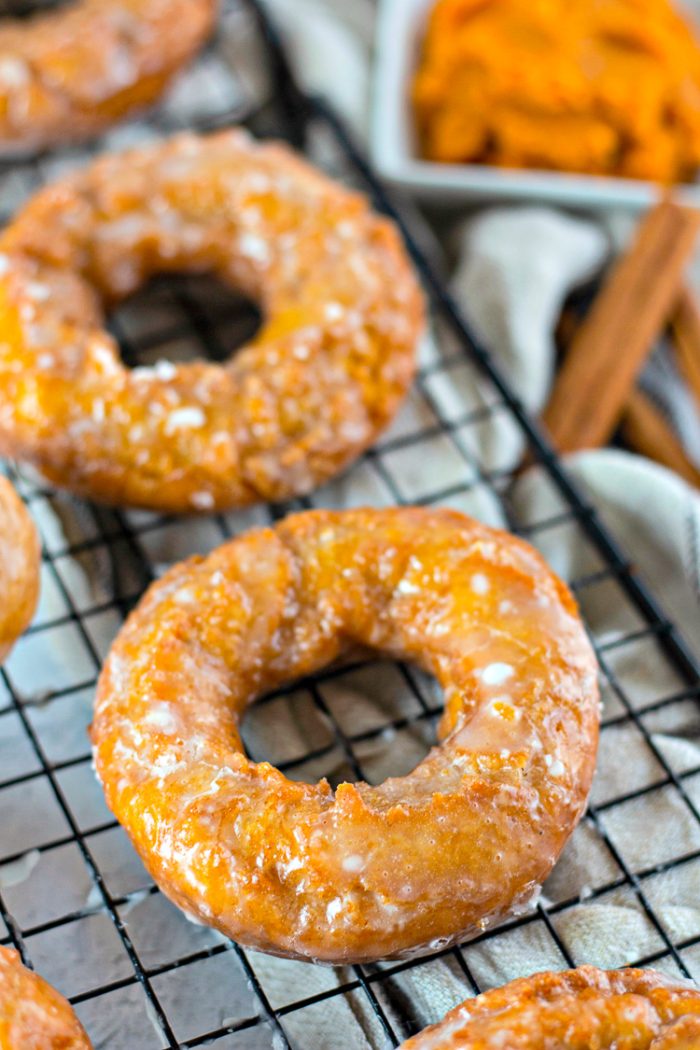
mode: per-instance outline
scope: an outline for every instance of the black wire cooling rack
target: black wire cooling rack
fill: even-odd
[[[70,997],[98,1047],[129,1050],[210,1045],[238,1050],[392,1047],[462,998],[528,971],[597,962],[609,965],[653,964],[684,977],[700,972],[700,919],[691,904],[700,897],[700,766],[670,754],[658,732],[666,715],[680,737],[698,735],[699,668],[675,625],[667,618],[482,347],[468,330],[440,279],[418,246],[413,221],[397,210],[328,103],[298,90],[275,32],[256,3],[231,0],[224,5],[224,32],[157,115],[114,131],[99,148],[116,148],[185,126],[204,128],[243,122],[257,134],[281,136],[366,193],[399,223],[432,303],[436,337],[422,352],[419,373],[407,407],[391,430],[346,476],[305,499],[234,514],[187,520],[87,506],[47,488],[24,472],[9,468],[43,533],[43,601],[37,619],[0,673],[0,943],[16,946],[26,960]],[[503,511],[508,525],[547,551],[548,539],[567,531],[588,569],[570,581],[584,612],[603,603],[621,609],[614,635],[594,636],[606,702],[600,762],[615,770],[615,790],[596,796],[569,849],[586,860],[587,885],[557,875],[531,910],[459,947],[413,961],[332,969],[269,959],[186,922],[150,881],[96,789],[85,730],[97,674],[118,625],[166,560],[208,549],[243,529],[310,506],[409,503],[453,505],[489,517]],[[364,662],[328,671],[259,701],[245,725],[252,757],[274,760],[290,777],[376,780],[416,761],[429,745],[441,704],[430,683],[408,666]],[[258,317],[251,305],[202,281],[176,278],[158,281],[115,313],[111,324],[129,364],[200,355],[221,359],[254,331]],[[96,151],[94,145],[0,168],[0,202],[5,217],[35,187]],[[554,509],[541,519],[523,514],[509,492],[524,447],[547,475]],[[606,941],[605,952],[577,934],[579,917],[595,910],[632,917],[634,935]],[[231,63],[230,37],[259,50],[268,80],[265,103],[256,100]],[[653,689],[640,684],[639,667],[654,665]],[[663,903],[670,878],[681,914]],[[509,436],[492,455],[486,434]]]

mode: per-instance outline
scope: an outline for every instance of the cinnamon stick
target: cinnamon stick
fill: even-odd
[[[664,417],[648,396],[638,389],[634,389],[628,397],[621,426],[621,433],[627,445],[634,450],[673,470],[693,485],[700,487],[700,471],[688,457],[681,443]]]
[[[680,368],[700,407],[700,310],[693,292],[687,285],[682,284],[671,319],[671,335]]]
[[[700,223],[700,212],[681,207],[669,200],[664,200],[647,214],[640,225],[632,248],[618,260],[587,317],[576,334],[555,383],[551,398],[543,417],[555,445],[561,452],[603,445],[611,436],[621,416],[637,375],[657,336],[666,323],[679,291],[684,267],[694,245]]]

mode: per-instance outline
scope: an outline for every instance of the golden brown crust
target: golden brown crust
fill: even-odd
[[[93,136],[127,114],[152,104],[161,94],[175,73],[196,53],[211,32],[216,16],[217,0],[79,0],[65,9],[21,20],[4,20],[0,26],[0,155],[36,149]]]
[[[52,481],[99,500],[176,511],[209,510],[300,495],[334,475],[370,445],[393,417],[413,377],[416,341],[422,324],[422,298],[395,227],[372,212],[364,198],[332,182],[281,145],[258,143],[236,131],[201,137],[185,134],[148,148],[102,158],[87,169],[37,194],[0,238],[0,324],[5,335],[0,350],[0,452],[34,462]],[[261,301],[266,321],[256,338],[223,366],[201,362],[128,370],[121,364],[116,343],[103,329],[102,306],[129,295],[155,271],[210,272]]]
[[[15,641],[29,624],[36,608],[39,590],[40,554],[38,534],[26,508],[6,478],[0,475],[0,593],[2,597],[0,604],[0,663],[4,660]]]
[[[425,953],[476,931],[532,901],[582,813],[592,778],[598,730],[598,697],[594,657],[568,591],[529,545],[450,510],[401,509],[303,513],[236,539],[205,558],[179,564],[150,589],[117,638],[100,677],[92,734],[97,770],[109,803],[164,892],[182,908],[244,944],[281,954],[337,963]],[[325,666],[357,643],[414,661],[438,678],[447,699],[437,747],[407,776],[376,785],[291,782],[268,763],[254,764],[244,754],[237,726],[245,707],[255,696]]]
[[[19,955],[16,951],[0,947],[0,1050],[91,1050],[91,1045],[71,1006],[61,995],[39,976],[22,965]]]
[[[681,982],[651,970],[602,971],[590,966],[559,973],[547,972],[520,979],[466,1001],[445,1016],[442,1022],[428,1028],[403,1044],[401,1050],[548,1050],[554,1047],[560,1050],[655,1050],[696,1050],[700,1045],[700,991],[688,982]]]

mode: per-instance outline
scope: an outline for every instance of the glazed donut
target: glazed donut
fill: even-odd
[[[216,0],[80,0],[63,10],[40,14],[28,19],[4,20],[0,25],[0,154],[16,154],[93,136],[127,114],[155,102],[175,73],[196,53],[212,30],[216,15]]]
[[[184,910],[245,945],[289,956],[336,963],[420,954],[446,946],[531,903],[584,809],[593,773],[598,727],[596,663],[569,592],[528,544],[449,510],[394,508],[303,513],[236,539],[207,556],[179,564],[151,588],[122,629],[101,672],[92,731],[96,768],[110,806],[163,891]],[[378,785],[291,782],[270,764],[246,758],[237,725],[249,701],[261,693],[317,671],[359,644],[413,661],[436,676],[446,695],[438,746],[408,775]]]
[[[0,450],[35,463],[50,480],[98,500],[173,511],[209,510],[300,495],[334,475],[365,449],[392,418],[411,381],[423,302],[395,227],[372,212],[363,197],[336,184],[279,144],[257,144],[244,132],[234,131],[203,137],[185,134],[148,148],[99,159],[92,166],[37,194],[0,238],[0,323],[5,337],[0,347]],[[102,306],[131,294],[155,271],[209,272],[261,302],[266,321],[255,340],[224,365],[199,362],[129,370],[120,363],[117,345],[103,328]]]
[[[696,1050],[700,1045],[700,991],[688,982],[673,979],[652,970],[628,969],[604,972],[589,965],[563,972],[545,972],[517,980],[468,1000],[450,1012],[441,1023],[428,1028],[403,1044],[400,1050],[546,1050],[555,1047],[560,1050]]]
[[[43,979],[23,966],[16,951],[0,947],[0,1050],[91,1050],[91,1045],[78,1019],[69,1003]]]
[[[0,475],[0,596],[0,663],[5,659],[14,643],[29,624],[36,608],[39,589],[40,567],[40,551],[38,534],[26,508],[7,479]]]

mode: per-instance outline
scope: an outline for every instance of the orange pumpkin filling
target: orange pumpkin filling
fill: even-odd
[[[509,167],[540,168],[647,179],[668,183],[692,179],[700,163],[700,46],[691,28],[667,0],[478,0],[438,0],[431,12],[412,94],[421,152],[428,159],[444,162],[474,162]]]

